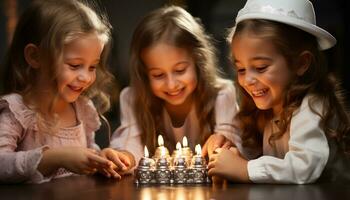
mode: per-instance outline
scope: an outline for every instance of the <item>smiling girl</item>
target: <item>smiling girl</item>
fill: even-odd
[[[156,146],[156,136],[161,133],[165,139],[165,145],[171,150],[175,148],[175,143],[181,141],[184,136],[188,137],[190,147],[194,148],[196,144],[203,144],[211,134],[231,135],[235,130],[232,125],[233,118],[237,111],[236,94],[232,82],[219,77],[214,54],[214,50],[209,38],[205,33],[202,26],[185,10],[176,6],[170,6],[153,11],[142,19],[135,31],[132,39],[130,63],[131,71],[131,85],[122,91],[120,96],[121,118],[121,125],[115,132],[110,146],[117,149],[126,149],[133,153],[137,161],[143,154],[144,144],[153,152]]]
[[[118,176],[112,168],[112,162],[98,155],[99,148],[94,141],[94,133],[100,126],[99,114],[107,110],[109,103],[107,89],[112,77],[105,66],[108,53],[110,34],[110,26],[103,16],[97,15],[93,9],[79,1],[73,0],[38,0],[33,2],[20,18],[7,57],[3,79],[4,90],[0,99],[0,182],[14,182],[41,183],[56,178],[75,174],[94,174],[97,170],[108,171],[113,175]],[[97,110],[90,98],[94,98],[98,106]]]
[[[350,181],[349,169],[350,165],[350,160],[344,153],[348,147],[350,126],[349,117],[346,112],[335,80],[327,71],[326,66],[323,62],[321,50],[328,49],[335,45],[336,41],[328,32],[316,26],[313,7],[311,2],[307,0],[248,0],[245,6],[238,14],[235,25],[230,35],[232,55],[242,96],[242,101],[236,121],[242,132],[235,137],[236,148],[218,150],[210,159],[209,168],[209,175],[218,175],[237,182],[272,183],[292,183],[301,184],[314,182],[318,180],[335,181]]]

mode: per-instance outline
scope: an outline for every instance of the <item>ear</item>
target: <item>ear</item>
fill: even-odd
[[[39,68],[40,66],[40,52],[38,47],[34,44],[30,43],[31,44],[27,44],[24,49],[24,56],[26,61],[31,67],[35,68]]]
[[[311,64],[313,56],[311,53],[312,52],[307,51],[303,51],[300,55],[299,57],[299,61],[298,66],[296,73],[299,76],[301,76],[307,71]]]

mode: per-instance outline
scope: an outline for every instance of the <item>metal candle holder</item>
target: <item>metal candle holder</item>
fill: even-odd
[[[146,156],[140,160],[137,169],[135,169],[135,174],[136,176],[135,183],[140,184],[146,185],[151,184],[202,184],[211,183],[210,179],[207,175],[207,167],[205,158],[200,155],[201,150],[199,144],[196,147],[196,154],[190,159],[190,163],[187,163],[187,158],[180,154],[175,157],[171,157],[161,156],[154,159],[149,158]],[[151,163],[156,163],[155,165]],[[145,150],[147,149],[145,146]]]

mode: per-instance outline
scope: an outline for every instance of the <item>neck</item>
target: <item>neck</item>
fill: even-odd
[[[186,118],[192,107],[193,99],[192,94],[191,96],[187,98],[183,104],[179,105],[172,105],[167,103],[165,104],[165,108],[167,111],[171,119],[173,126],[177,127],[182,126]]]

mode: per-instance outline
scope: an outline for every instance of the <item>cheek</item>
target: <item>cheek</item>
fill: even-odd
[[[150,87],[153,93],[155,93],[159,92],[160,88],[161,90],[161,85],[162,85],[160,81],[150,79],[149,81]]]

